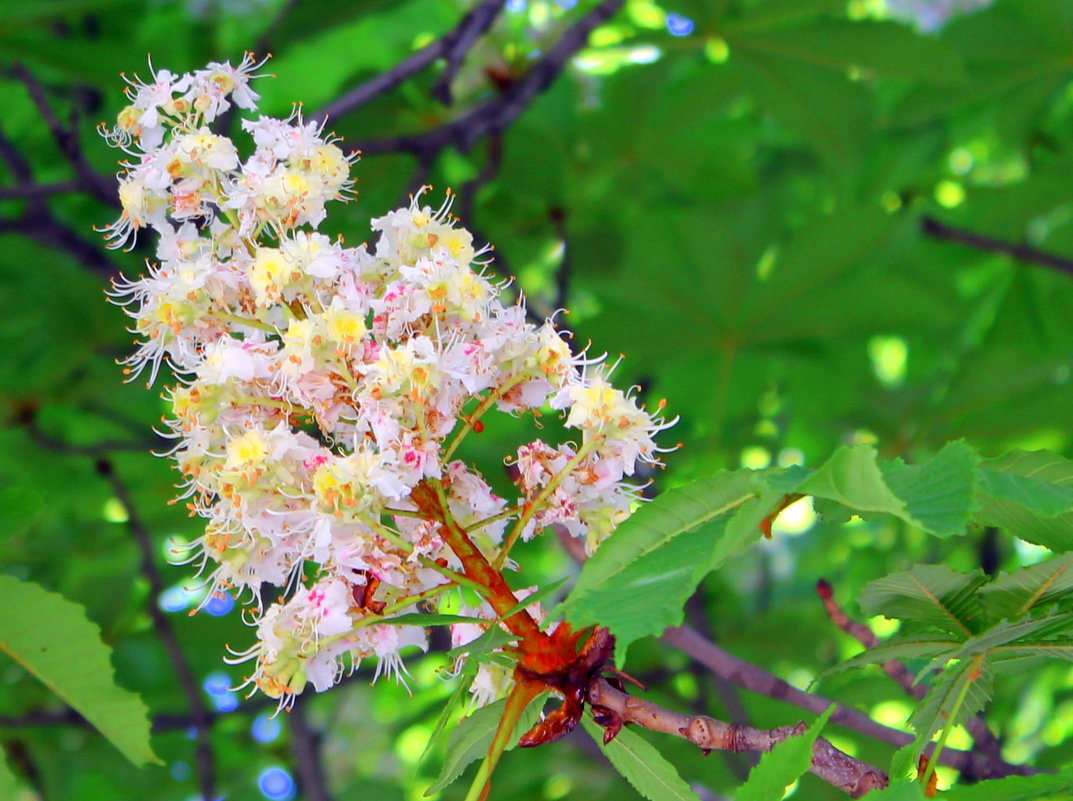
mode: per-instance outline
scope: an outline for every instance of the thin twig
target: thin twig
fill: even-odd
[[[950,226],[932,217],[924,217],[921,221],[921,229],[927,236],[961,244],[974,249],[1007,255],[1023,262],[1037,264],[1055,269],[1073,275],[1073,260],[1027,246],[1008,242]]]
[[[200,791],[204,799],[216,798],[214,790],[215,758],[211,741],[212,717],[202,697],[200,687],[168,618],[156,603],[164,589],[164,584],[155,562],[155,548],[148,530],[135,509],[126,486],[116,473],[111,461],[101,458],[97,463],[97,471],[109,484],[128,516],[127,524],[136,542],[141,556],[140,569],[149,584],[147,611],[168,657],[187,702],[195,735],[195,752]]]
[[[80,192],[84,192],[84,184],[77,179],[49,184],[23,184],[13,187],[0,187],[0,200],[17,199],[29,199],[36,200],[56,195]]]
[[[447,107],[453,104],[451,84],[462,65],[467,54],[484,32],[489,28],[506,4],[506,0],[490,0],[475,7],[467,16],[468,24],[462,24],[452,32],[453,38],[444,54],[446,64],[431,94]]]
[[[778,743],[790,737],[802,734],[808,728],[803,724],[779,727],[768,730],[727,723],[704,715],[692,716],[672,711],[644,699],[632,696],[611,686],[606,680],[597,677],[588,688],[588,702],[613,710],[626,722],[635,723],[647,729],[682,737],[703,750],[748,751],[769,751]],[[889,780],[883,770],[843,753],[823,737],[814,742],[810,771],[855,799],[874,789],[886,787]]]
[[[16,63],[11,66],[11,73],[23,84],[56,143],[60,151],[76,172],[85,190],[96,199],[109,206],[119,208],[120,204],[117,196],[115,178],[99,175],[91,166],[84,156],[78,137],[78,120],[73,114],[69,125],[65,126],[59,119],[46,98],[44,89],[34,76],[21,64]]]
[[[572,56],[586,44],[590,33],[613,16],[623,4],[625,0],[604,0],[574,24],[565,30],[561,37],[530,70],[496,99],[476,107],[450,122],[423,133],[370,141],[353,148],[367,155],[392,152],[437,152],[451,144],[464,152],[468,151],[481,139],[493,133],[503,131],[523,112],[536,97],[550,86]]]
[[[422,70],[441,57],[447,57],[450,65],[451,58],[461,59],[472,44],[490,25],[504,4],[506,0],[484,0],[463,17],[457,26],[444,36],[416,52],[389,70],[380,74],[350,91],[318,110],[307,118],[321,123],[329,118],[337,118],[355,110],[371,100],[395,87]]]
[[[291,733],[291,743],[302,797],[310,801],[332,801],[332,797],[328,789],[321,755],[319,734],[310,726],[306,713],[306,700],[301,697],[296,699],[288,717]]]

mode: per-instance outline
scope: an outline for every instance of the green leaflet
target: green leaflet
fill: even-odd
[[[948,725],[957,725],[980,712],[990,699],[993,685],[993,676],[990,668],[979,659],[965,659],[943,672],[929,693],[920,704],[909,721],[918,734],[917,743],[926,744],[936,732]],[[964,688],[967,694],[958,709],[954,710],[958,697]]]
[[[866,650],[830,668],[824,675],[871,664],[882,663],[896,659],[951,658],[963,643],[961,639],[945,633],[930,633],[926,635],[899,635],[881,644]]]
[[[877,462],[877,453],[872,445],[857,445],[840,448],[801,485],[800,492],[835,501],[853,510],[883,512],[909,520],[909,512],[904,500],[896,496],[887,485]]]
[[[1066,798],[1073,794],[1073,767],[1068,767],[1056,774],[1040,774],[1028,777],[1016,776],[982,782],[969,786],[956,787],[937,796],[944,801],[1034,801],[1042,798],[1053,799]]]
[[[1067,596],[1073,588],[1073,554],[1066,554],[1029,567],[1004,574],[980,590],[981,599],[986,611],[996,619],[1018,617],[1028,613],[1033,608],[1055,602]]]
[[[139,766],[160,761],[153,752],[150,743],[150,724],[145,706],[138,696],[115,685],[110,649],[101,642],[99,629],[87,619],[82,607],[32,583],[20,581],[10,576],[0,576],[0,596],[5,599],[5,614],[0,617],[0,649],[8,654],[82,715],[118,748],[130,761]]]
[[[444,704],[421,755],[418,760],[418,765],[422,764],[432,749],[439,741],[449,722],[454,711],[459,703],[464,699],[474,680],[477,671],[471,671],[460,676],[455,688],[450,697]]]
[[[925,801],[919,783],[910,779],[903,779],[893,782],[886,788],[868,793],[869,801]]]
[[[497,649],[517,639],[512,635],[498,626],[492,626],[474,640],[449,650],[446,655],[450,658],[454,658],[464,654],[479,661],[487,661],[487,657]]]
[[[427,797],[452,784],[462,773],[469,764],[486,756],[496,731],[506,703],[506,698],[478,709],[460,722],[450,735],[444,765],[435,783],[424,793]],[[526,707],[511,737],[511,743],[506,750],[513,750],[522,735],[536,723],[547,697],[546,693],[540,695]]]
[[[17,782],[7,763],[3,750],[0,748],[0,798],[11,799],[15,798]]]
[[[958,53],[938,38],[920,36],[906,26],[892,22],[823,18],[800,25],[736,36],[732,26],[727,34],[732,46],[736,44],[758,51],[777,54],[799,61],[804,69],[829,69],[843,72],[851,67],[858,67],[884,77],[901,77],[928,83],[961,84],[968,78]]]
[[[675,767],[662,756],[658,749],[650,744],[640,735],[628,728],[623,728],[611,743],[603,745],[603,729],[585,715],[582,722],[586,730],[615,768],[639,794],[650,801],[698,801],[698,797],[680,776]]]
[[[388,618],[384,618],[381,622],[385,624],[424,626],[444,626],[465,623],[488,625],[490,621],[484,618],[448,614],[418,613],[408,613]]]
[[[750,772],[745,784],[740,787],[735,795],[735,801],[781,801],[787,787],[807,772],[811,761],[813,745],[835,708],[832,704],[806,732],[799,736],[791,737],[778,744],[770,751],[762,755],[760,761]]]
[[[681,621],[682,605],[705,574],[718,567],[739,549],[736,544],[722,541],[727,535],[726,513],[760,496],[765,489],[759,472],[724,472],[669,491],[652,501],[625,522],[583,567],[573,591],[561,606],[569,622],[577,628],[593,624],[607,626],[617,638],[617,659],[621,660],[629,643],[641,637],[656,633]],[[736,530],[730,535],[745,544],[760,536],[755,526],[750,530]]]
[[[910,571],[892,574],[869,583],[863,590],[859,603],[867,615],[882,615],[914,621],[939,628],[965,638],[979,630],[982,611],[977,591],[986,579],[980,571],[961,573],[941,565],[918,565]]]
[[[956,536],[964,533],[975,503],[976,466],[979,461],[978,455],[962,441],[948,442],[931,460],[918,465],[908,466],[898,460],[882,464],[882,471],[887,484],[908,506],[911,521],[926,531],[938,537]]]
[[[1018,450],[982,463],[983,472],[991,472],[981,483],[980,509],[974,517],[979,523],[998,527],[1022,539],[1058,551],[1073,550],[1073,511],[1068,511],[1069,492],[1073,489],[1073,462],[1046,451],[1027,452]]]
[[[960,441],[948,443],[932,460],[911,467],[899,461],[879,463],[875,449],[869,445],[848,446],[836,451],[800,488],[801,492],[838,503],[854,512],[877,512],[893,515],[936,536],[947,537],[963,533],[975,500],[975,468],[978,458],[973,450]]]

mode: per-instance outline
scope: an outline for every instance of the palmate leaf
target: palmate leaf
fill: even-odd
[[[727,531],[727,513],[762,495],[772,497],[760,473],[741,471],[720,473],[667,492],[641,508],[586,562],[570,595],[560,607],[569,622],[576,628],[597,624],[608,627],[617,638],[616,657],[621,660],[628,644],[641,637],[656,633],[681,621],[683,604],[703,577],[732,555],[742,543],[747,544],[760,536],[759,529]],[[721,542],[730,535],[740,539],[740,543]],[[751,518],[757,510],[750,508]]]
[[[980,594],[985,610],[995,618],[1016,618],[1024,615],[1034,608],[1054,602],[1066,597],[1073,588],[1073,552],[1024,568],[1004,574],[981,589]]]
[[[1058,551],[1073,550],[1073,511],[1061,511],[1073,486],[1073,462],[1046,451],[1018,451],[981,463],[982,480],[979,511],[975,515],[976,522],[1000,528],[1024,540]]]
[[[960,573],[942,565],[918,565],[910,571],[892,574],[871,582],[863,589],[860,601],[861,608],[868,615],[883,615],[938,628],[966,639],[981,629],[982,610],[977,591],[986,582],[982,572]]]
[[[783,798],[786,788],[808,771],[811,762],[813,745],[834,710],[832,704],[806,732],[799,736],[791,737],[779,743],[770,751],[762,755],[759,762],[751,771],[746,781],[735,794],[735,801],[779,801]]]
[[[0,618],[0,651],[5,652],[81,714],[118,748],[134,764],[140,766],[150,762],[160,763],[150,746],[150,725],[146,708],[138,696],[117,686],[114,680],[110,649],[101,641],[99,629],[87,619],[83,608],[35,584],[21,581],[10,576],[0,576],[0,597],[4,597],[4,613]]]
[[[680,776],[674,766],[653,746],[631,729],[623,728],[611,743],[604,745],[603,740],[603,729],[585,715],[582,722],[586,731],[592,738],[620,775],[624,777],[639,794],[650,801],[699,801],[697,796]]]
[[[462,720],[451,733],[443,768],[435,783],[425,792],[426,796],[434,794],[453,783],[471,763],[486,756],[506,706],[506,698],[480,708]],[[538,720],[548,694],[542,693],[527,706],[519,719],[506,750],[512,750],[520,739]]]
[[[982,656],[959,662],[945,670],[910,718],[910,723],[917,732],[917,743],[922,745],[930,740],[934,734],[947,725],[958,725],[982,711],[991,697],[993,686],[993,674]],[[957,700],[964,689],[964,700],[956,710]]]

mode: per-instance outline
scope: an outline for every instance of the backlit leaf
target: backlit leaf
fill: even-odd
[[[834,710],[832,705],[802,735],[790,737],[774,746],[772,750],[762,755],[758,764],[751,770],[746,782],[740,787],[735,795],[735,801],[781,801],[788,786],[807,772],[811,762],[813,745]]]
[[[33,583],[20,581],[10,576],[0,576],[0,597],[4,597],[4,614],[0,616],[0,648],[45,684],[65,702],[78,711],[106,737],[133,763],[140,766],[150,762],[159,762],[150,745],[150,725],[146,708],[138,696],[117,686],[114,680],[110,649],[101,641],[99,629],[87,619],[83,608]]]
[[[615,768],[639,794],[650,801],[698,801],[698,797],[679,775],[676,769],[660,752],[657,748],[650,744],[640,735],[628,728],[623,728],[611,743],[603,745],[603,729],[585,715],[581,720],[586,731]]]

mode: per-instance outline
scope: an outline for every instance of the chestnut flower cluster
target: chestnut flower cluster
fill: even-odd
[[[437,209],[422,205],[420,192],[411,204],[372,221],[376,246],[350,247],[317,231],[329,201],[348,198],[352,157],[297,111],[283,121],[262,116],[241,123],[254,145],[248,156],[208,126],[233,105],[252,112],[259,97],[250,85],[260,64],[248,56],[237,65],[213,63],[186,76],[152,70],[150,81],[129,80],[129,104],[104,136],[131,156],[120,176],[121,218],[105,230],[114,248],[127,244],[144,227],[157,233],[156,260],[138,280],[119,279],[111,293],[132,318],[139,349],[125,363],[132,379],[147,370],[150,386],[164,364],[178,377],[165,394],[173,410],[166,424],[177,444],[170,454],[183,477],[181,498],[207,525],[186,554],[214,592],[246,596],[257,642],[234,657],[255,662],[249,682],[285,706],[309,684],[323,692],[366,658],[377,658],[377,675],[402,673],[401,648],[427,645],[424,628],[390,623],[394,613],[433,605],[455,581],[463,565],[442,538],[441,521],[427,520],[410,495],[419,482],[435,487],[451,517],[497,567],[510,566],[509,547],[555,524],[584,539],[590,553],[629,514],[639,488],[627,481],[642,463],[659,463],[654,434],[669,425],[609,382],[600,360],[573,353],[550,321],[538,327],[527,321],[522,303],[503,305],[470,234],[450,216],[451,197]],[[548,406],[565,414],[565,426],[578,430],[578,442],[552,446],[538,439],[511,456],[520,497],[498,497],[475,466],[455,458],[460,443],[492,409],[516,416]],[[485,702],[504,692],[509,678],[484,665],[473,690]],[[457,645],[482,632],[480,624],[465,624],[453,633]],[[486,605],[469,613],[495,626],[495,613]]]

